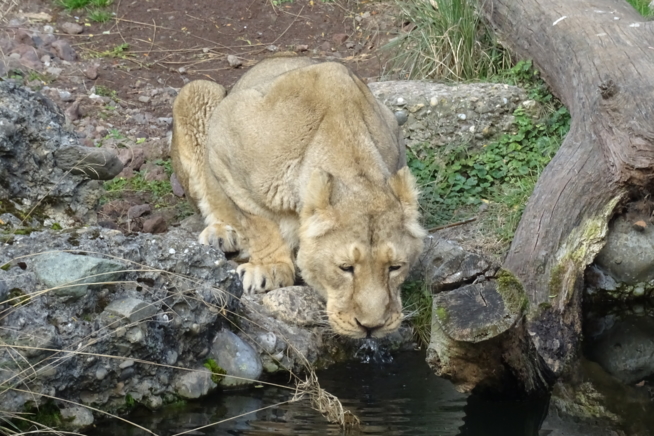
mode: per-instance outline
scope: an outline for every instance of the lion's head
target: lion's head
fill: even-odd
[[[422,251],[425,232],[418,221],[419,216],[415,180],[405,166],[387,180],[365,181],[365,188],[353,192],[349,186],[339,184],[326,172],[315,170],[306,189],[300,220],[300,240],[297,262],[305,281],[325,296],[330,324],[337,333],[358,338],[384,336],[398,328],[402,320],[401,285],[407,276],[410,268]]]

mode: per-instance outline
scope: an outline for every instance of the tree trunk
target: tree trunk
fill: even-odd
[[[618,202],[629,197],[642,197],[651,185],[654,153],[654,22],[646,21],[625,0],[554,0],[546,2],[535,0],[479,0],[481,11],[495,29],[501,42],[521,58],[532,59],[551,89],[569,109],[572,117],[571,129],[559,151],[543,172],[529,201],[503,267],[514,274],[522,283],[529,302],[524,325],[528,345],[539,357],[528,361],[530,368],[512,368],[522,374],[562,373],[577,354],[581,336],[581,299],[585,270],[603,245],[609,221]],[[523,380],[527,387],[534,387],[536,380]]]

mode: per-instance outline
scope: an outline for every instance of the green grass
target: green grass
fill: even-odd
[[[510,241],[529,197],[541,172],[557,151],[565,135],[569,131],[570,117],[568,111],[549,94],[545,85],[532,71],[530,62],[521,62],[495,79],[525,87],[530,98],[536,100],[542,107],[544,113],[536,120],[521,107],[514,111],[514,133],[502,135],[498,140],[488,143],[476,150],[465,144],[434,148],[428,145],[412,147],[407,154],[408,165],[418,180],[422,193],[420,202],[426,227],[431,227],[456,222],[477,214],[482,202],[489,205],[488,221],[497,237],[504,241]]]
[[[111,20],[112,16],[113,15],[109,12],[104,10],[98,9],[90,9],[87,15],[88,19],[94,22],[103,23],[107,22],[107,21]]]
[[[136,172],[133,177],[128,179],[120,177],[111,180],[104,183],[104,187],[106,191],[106,196],[105,201],[121,197],[126,191],[141,192],[146,192],[150,194],[155,208],[166,206],[165,196],[172,195],[172,188],[169,180],[159,181],[150,181],[145,179],[145,173],[140,172]],[[170,160],[166,161],[160,160],[155,163],[163,167],[168,178],[172,173],[172,165]]]
[[[399,22],[409,23],[409,31],[403,32],[384,47],[393,53],[389,66],[392,75],[404,79],[432,79],[462,81],[485,79],[511,66],[510,55],[495,42],[491,33],[477,13],[474,0],[395,0],[399,10]]]
[[[413,329],[415,338],[421,345],[426,346],[430,340],[432,309],[432,296],[430,291],[424,282],[412,281],[407,281],[402,286],[402,297],[404,312]]]
[[[654,11],[649,8],[649,4],[652,0],[627,0],[629,4],[631,4],[639,13],[645,17],[650,17],[654,16]]]

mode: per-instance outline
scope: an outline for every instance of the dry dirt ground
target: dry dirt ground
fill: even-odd
[[[334,1],[312,0],[116,0],[104,10],[113,13],[113,18],[102,24],[90,21],[87,10],[65,11],[52,0],[9,0],[10,9],[3,19],[0,45],[5,62],[12,55],[14,64],[21,61],[22,78],[9,70],[9,75],[48,96],[66,112],[67,120],[86,146],[115,148],[125,165],[121,180],[112,182],[115,191],[106,197],[100,213],[101,224],[127,231],[163,231],[190,213],[191,209],[182,197],[172,193],[168,148],[172,102],[179,88],[189,81],[197,79],[211,79],[229,88],[256,62],[279,52],[290,52],[322,60],[333,60],[345,63],[367,81],[378,80],[384,73],[388,54],[379,48],[398,33],[392,1],[340,0]],[[68,41],[76,53],[74,60],[62,60],[48,44],[54,38]],[[37,52],[30,62],[24,61],[28,50]]]

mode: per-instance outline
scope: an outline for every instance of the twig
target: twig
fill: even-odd
[[[151,52],[155,42],[156,34],[157,25],[153,17],[153,21],[152,19],[154,25],[153,30],[153,34],[151,43],[150,48],[147,54],[149,56]]]
[[[478,217],[473,217],[468,219],[458,222],[440,226],[428,229],[428,233],[432,233],[441,230],[462,225],[472,222],[478,219]]]

